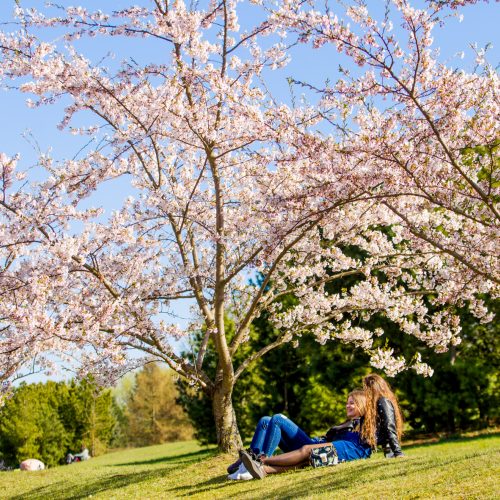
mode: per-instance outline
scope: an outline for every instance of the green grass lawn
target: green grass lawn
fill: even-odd
[[[0,472],[0,498],[19,499],[100,498],[115,499],[179,498],[183,497],[204,498],[315,498],[321,495],[328,498],[403,498],[407,499],[422,498],[500,498],[500,433],[405,447],[406,459],[386,460],[380,452],[371,458],[324,469],[307,469],[268,477],[261,481],[226,481],[225,468],[233,457],[216,455],[213,449],[202,448],[194,442],[175,443],[111,453],[88,461],[38,472]]]

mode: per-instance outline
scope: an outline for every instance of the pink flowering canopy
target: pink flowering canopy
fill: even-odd
[[[358,183],[368,177],[378,180],[376,194],[385,196],[384,205],[398,216],[405,231],[403,238],[421,239],[424,246],[429,243],[461,264],[457,269],[463,280],[474,279],[499,283],[498,238],[498,192],[499,184],[498,159],[499,134],[498,119],[498,74],[484,60],[484,50],[477,50],[476,61],[481,72],[467,73],[440,63],[433,47],[432,29],[443,17],[439,5],[450,3],[454,7],[463,2],[440,2],[428,10],[418,10],[405,1],[393,1],[394,12],[380,20],[373,18],[363,3],[347,7],[342,19],[336,13],[304,8],[303,1],[284,3],[274,14],[275,20],[300,35],[298,39],[301,43],[311,42],[315,48],[331,45],[350,58],[362,69],[357,72],[343,70],[343,77],[333,84],[318,90],[323,97],[319,107],[324,116],[336,127],[328,141],[321,141],[325,168],[330,169],[335,163],[327,160],[342,154],[358,177],[353,181]],[[401,33],[395,31],[395,23],[399,24]],[[319,146],[311,139],[312,149]]]
[[[0,376],[7,381],[33,360],[48,373],[54,369],[54,357],[108,380],[139,362],[128,359],[131,348],[164,362],[207,392],[217,391],[222,383],[226,396],[241,373],[264,353],[309,331],[322,344],[335,339],[357,345],[371,354],[371,364],[393,375],[410,366],[421,374],[433,374],[418,354],[406,361],[389,348],[374,347],[374,339],[385,332],[366,326],[373,315],[384,315],[405,333],[440,351],[460,342],[460,323],[454,307],[466,305],[484,322],[493,319],[480,298],[498,294],[498,76],[479,53],[479,70],[469,73],[442,64],[433,50],[432,32],[449,8],[472,2],[435,2],[420,10],[403,0],[391,1],[385,18],[372,17],[363,2],[334,3],[325,11],[324,2],[207,0],[193,10],[185,1],[157,0],[111,13],[91,12],[82,7],[52,7],[43,12],[18,8],[19,30],[0,34],[0,76],[6,86],[17,86],[33,107],[60,104],[65,107],[59,129],[88,138],[90,146],[71,159],[57,162],[47,154],[39,156],[37,181],[19,158],[0,153]],[[288,63],[295,43],[334,47],[353,66],[323,88],[290,79],[292,87],[307,90],[305,99],[285,105],[272,95],[265,79]],[[84,52],[86,38],[107,40],[125,38],[156,47],[147,63],[128,58],[96,62]],[[251,322],[267,309],[278,332],[274,341],[235,367],[233,354],[249,339]],[[101,185],[127,180],[131,193],[112,214],[84,207]],[[192,321],[185,329],[168,321],[168,313],[188,299],[192,302]],[[213,340],[218,359],[217,378],[212,381],[202,369],[209,338]],[[203,341],[187,359],[174,346],[202,331]],[[226,336],[224,317],[232,316],[237,328],[231,339]],[[282,297],[292,294],[295,305],[282,310]],[[249,280],[258,272],[263,277],[257,286]],[[349,276],[348,288],[335,287]]]

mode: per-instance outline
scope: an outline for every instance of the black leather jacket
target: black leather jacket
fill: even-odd
[[[394,407],[390,400],[389,400],[384,397],[380,397],[377,402],[377,444],[382,445],[385,454],[392,452],[394,456],[398,456],[403,455],[396,431],[396,420]]]

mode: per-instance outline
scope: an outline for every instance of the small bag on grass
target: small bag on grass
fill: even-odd
[[[330,466],[338,464],[338,457],[336,449],[332,444],[327,445],[312,449],[311,452],[309,461],[311,466],[315,468],[319,467]]]

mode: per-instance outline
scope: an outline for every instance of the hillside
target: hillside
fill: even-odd
[[[231,461],[231,457],[215,455],[213,449],[202,448],[194,442],[175,443],[111,453],[82,463],[58,467],[39,472],[12,471],[0,473],[0,498],[19,499],[23,498],[38,499],[84,498],[88,497],[109,499],[148,498],[314,498],[322,494],[332,498],[500,498],[500,433],[429,444],[423,444],[405,447],[406,459],[387,460],[380,452],[368,460],[355,462],[326,469],[308,469],[269,477],[262,481],[232,482],[226,480],[225,467]]]

